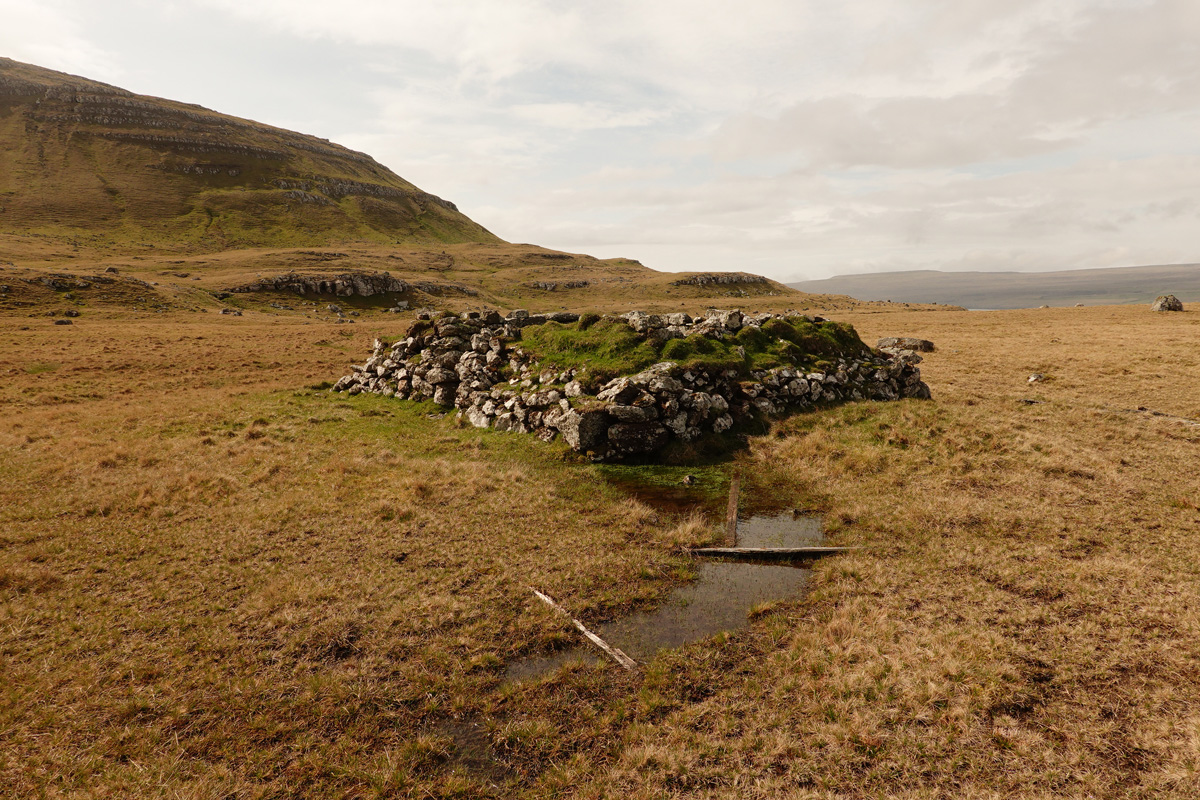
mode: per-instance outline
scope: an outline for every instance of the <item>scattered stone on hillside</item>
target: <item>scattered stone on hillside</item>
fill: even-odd
[[[290,272],[275,277],[261,278],[254,282],[231,288],[230,292],[245,293],[272,291],[290,293],[299,295],[312,294],[331,294],[342,297],[358,296],[367,297],[388,293],[404,293],[412,288],[407,282],[391,276],[387,273],[345,273],[338,275],[313,275]]]
[[[1151,306],[1151,310],[1156,311],[1183,311],[1184,309],[1181,301],[1173,295],[1164,295],[1157,298]]]
[[[54,320],[54,325],[71,325],[73,324],[72,320],[68,319],[58,319]]]
[[[69,309],[64,312],[63,316],[67,317],[76,318],[80,317],[80,312],[75,309]]]
[[[368,361],[337,381],[333,389],[354,394],[367,392],[404,399],[427,400],[459,410],[459,417],[475,427],[534,434],[549,442],[560,434],[571,447],[600,461],[659,451],[672,439],[691,441],[708,432],[721,433],[758,413],[771,415],[824,403],[866,399],[930,398],[930,393],[917,368],[905,357],[867,354],[842,356],[824,372],[807,372],[794,366],[752,371],[748,377],[735,369],[683,368],[672,362],[658,363],[637,374],[617,377],[602,385],[590,396],[572,368],[559,372],[544,367],[518,345],[523,328],[552,322],[574,322],[579,316],[563,312],[541,315],[518,309],[504,318],[494,311],[434,317],[432,312],[417,313],[427,324],[390,346],[378,339]],[[740,312],[714,309],[696,320],[685,314],[657,315],[631,311],[620,318],[650,339],[671,328],[674,335],[726,338],[745,325],[759,326],[785,315],[744,315]]]
[[[116,267],[110,266],[104,270],[105,273],[114,274],[119,274],[119,270]]]
[[[1045,376],[1040,373],[1035,373],[1030,375],[1027,382],[1031,384],[1035,383],[1039,383],[1045,381]]]
[[[224,315],[242,316],[243,315],[241,310],[234,309],[230,308],[222,308],[220,313]]]
[[[1080,308],[1086,307],[1085,306],[1085,304],[1083,303],[1078,303],[1073,307]]]
[[[889,337],[879,339],[876,346],[878,350],[894,355],[905,350],[917,352],[935,352],[935,345],[932,341],[911,337]]]

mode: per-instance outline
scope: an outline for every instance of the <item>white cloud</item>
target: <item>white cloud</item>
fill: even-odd
[[[534,103],[511,106],[511,113],[522,121],[545,127],[572,130],[592,130],[625,127],[640,127],[649,125],[665,116],[663,112],[650,109],[638,109],[620,110],[598,103],[580,103],[559,102],[555,103]]]
[[[0,0],[0,47],[14,57],[111,81],[123,71],[169,97],[173,86],[189,86],[186,98],[320,134],[368,152],[426,190],[444,196],[503,237],[603,255],[625,255],[663,269],[755,269],[776,277],[820,277],[839,272],[904,268],[1047,269],[1196,259],[1194,186],[1200,183],[1200,5],[1191,0],[842,0],[692,0],[551,2],[547,0],[449,0],[436,4],[404,0],[104,0]]]
[[[65,0],[42,0],[34,4],[26,0],[0,0],[0,54],[10,58],[102,81],[117,80],[120,74],[110,54],[87,38],[78,17],[76,4]]]

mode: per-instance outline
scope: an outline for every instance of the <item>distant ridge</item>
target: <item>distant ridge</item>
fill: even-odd
[[[103,238],[113,243],[171,242],[206,249],[255,246],[319,246],[351,241],[386,243],[431,242],[498,242],[498,238],[457,210],[453,204],[414,186],[365,154],[319,138],[217,113],[198,106],[138,94],[97,82],[0,57],[0,232]]]
[[[1185,302],[1200,302],[1200,264],[1181,264],[1030,273],[1004,272],[945,272],[930,270],[848,275],[822,280],[795,282],[786,285],[805,292],[849,295],[859,300],[889,300],[897,302],[948,304],[980,309],[1034,308],[1039,306],[1102,305],[1149,303],[1162,294],[1174,294]]]

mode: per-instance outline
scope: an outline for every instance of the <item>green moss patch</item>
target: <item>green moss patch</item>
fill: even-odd
[[[552,322],[525,328],[522,332],[522,347],[543,362],[565,369],[585,370],[595,379],[603,380],[620,375],[636,373],[661,360],[661,350],[653,346],[643,335],[636,332],[622,320],[605,318],[582,326],[580,322],[565,324]]]
[[[683,369],[734,370],[746,378],[752,370],[790,366],[802,369],[814,368],[838,357],[863,355],[869,350],[850,324],[833,322],[814,323],[801,316],[772,319],[762,326],[747,326],[722,340],[699,334],[663,341],[650,334],[638,333],[621,319],[584,315],[579,322],[568,324],[548,323],[523,329],[522,346],[541,361],[559,368],[585,371],[593,381],[603,381],[619,375],[634,374],[658,362],[674,361]]]

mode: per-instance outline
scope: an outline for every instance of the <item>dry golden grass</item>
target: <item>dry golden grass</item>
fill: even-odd
[[[529,244],[489,243],[379,245],[352,241],[333,247],[252,248],[195,254],[182,246],[148,245],[142,249],[96,241],[0,232],[0,284],[53,272],[86,278],[112,266],[123,277],[147,282],[153,301],[183,307],[219,307],[212,293],[290,272],[326,276],[354,272],[383,272],[435,291],[414,291],[407,299],[416,307],[422,306],[459,311],[485,308],[524,308],[537,313],[564,309],[621,312],[638,309],[664,313],[683,310],[698,313],[709,307],[738,308],[749,311],[793,309],[839,311],[884,308],[889,304],[857,301],[847,297],[803,294],[778,283],[697,287],[672,284],[694,273],[662,273],[623,258],[603,259],[549,250]],[[237,295],[227,301],[232,305],[280,315],[267,304],[275,301],[304,311],[296,295]],[[550,290],[534,287],[541,282],[563,287],[569,281],[587,281],[587,287]],[[364,307],[379,306],[386,298],[336,300]],[[90,290],[73,293],[86,300],[103,293]],[[50,304],[54,295],[47,289],[38,300]],[[119,307],[127,310],[135,305],[129,297]],[[21,287],[25,295],[37,287]],[[0,292],[0,311],[6,300]],[[476,294],[463,293],[463,286]]]
[[[741,466],[758,491],[808,497],[828,511],[834,540],[868,549],[819,566],[810,598],[766,617],[742,643],[750,668],[710,677],[712,695],[657,722],[632,728],[620,757],[592,785],[632,796],[1193,797],[1200,787],[1200,540],[1200,424],[1124,411],[1141,406],[1193,420],[1200,418],[1200,317],[1159,315],[1140,307],[985,313],[850,316],[866,338],[887,334],[925,335],[940,345],[923,367],[936,399],[929,403],[849,406],[791,419],[754,445]],[[1048,375],[1043,384],[1026,383],[1033,370]]]
[[[156,786],[207,796],[216,791],[329,793],[375,774],[377,758],[442,720],[473,707],[513,654],[551,646],[565,637],[564,627],[531,602],[527,586],[535,583],[589,613],[662,594],[676,565],[669,526],[578,468],[563,470],[561,452],[526,437],[490,436],[425,417],[436,409],[354,400],[303,387],[339,374],[369,346],[371,330],[175,314],[145,322],[106,322],[94,315],[69,328],[10,316],[0,323],[5,420],[0,425],[0,516],[5,678],[3,784],[17,794],[157,794]]]
[[[750,630],[663,655],[636,674],[576,666],[537,682],[501,683],[506,662],[574,641],[572,632],[527,592],[532,583],[592,622],[660,597],[691,570],[677,548],[707,535],[704,524],[662,516],[605,484],[594,469],[530,438],[462,429],[430,408],[310,389],[364,356],[375,333],[396,333],[405,321],[379,316],[337,326],[294,315],[227,317],[178,311],[149,315],[94,309],[68,328],[25,315],[0,315],[0,672],[0,793],[18,797],[577,797],[1193,797],[1200,782],[1200,541],[1200,427],[1135,408],[1200,419],[1200,316],[1105,308],[993,313],[906,312],[847,315],[868,342],[881,335],[924,335],[940,345],[922,367],[935,401],[849,405],[785,420],[734,460],[750,496],[825,509],[833,540],[868,549],[818,565],[811,595],[760,609]]]

